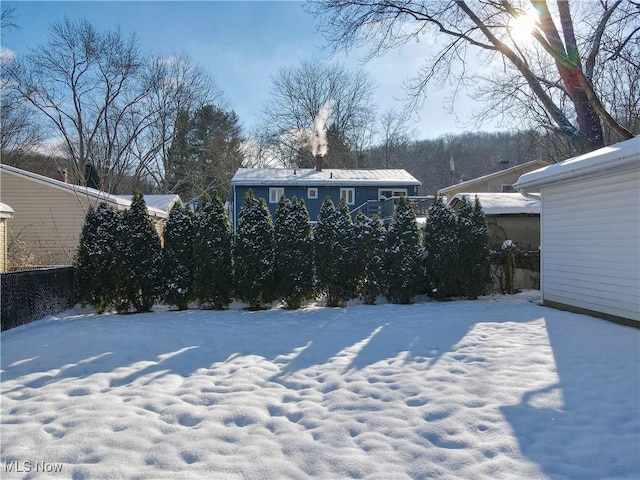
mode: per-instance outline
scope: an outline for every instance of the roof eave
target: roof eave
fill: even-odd
[[[564,172],[556,174],[551,173],[541,176],[539,170],[522,175],[513,187],[520,191],[536,188],[552,186],[569,181],[583,180],[595,177],[601,175],[606,166],[606,175],[625,172],[637,169],[640,164],[637,157],[631,156],[620,158],[609,161],[605,164],[599,164],[582,167],[578,166],[574,169]]]
[[[243,181],[239,180],[230,182],[232,186],[319,186],[379,186],[383,187],[388,186],[421,186],[422,183],[418,181],[408,181],[410,180],[400,181],[387,180],[377,181],[367,180],[361,181],[344,179],[346,180],[317,180],[319,181],[308,180],[296,181],[277,179],[270,181],[255,181],[249,180]]]
[[[451,190],[456,190],[464,186],[471,185],[478,182],[490,180],[509,173],[513,173],[522,168],[527,167],[535,163],[547,165],[540,168],[545,168],[549,165],[548,162],[541,160],[532,160],[509,168],[488,174],[445,187],[437,191],[437,195],[444,195]]]
[[[131,202],[114,195],[87,187],[79,185],[70,184],[63,182],[31,172],[6,165],[2,165],[2,168],[8,173],[25,177],[37,183],[49,186],[69,194],[80,195],[85,195],[96,200],[101,201],[116,207],[125,209],[131,207]],[[167,213],[152,207],[147,207],[148,212],[152,217],[164,219],[169,218]]]

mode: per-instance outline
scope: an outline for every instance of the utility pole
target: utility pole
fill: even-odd
[[[455,183],[455,165],[453,157],[453,154],[451,154],[449,165],[450,165],[451,181],[451,183],[449,184],[454,185]]]

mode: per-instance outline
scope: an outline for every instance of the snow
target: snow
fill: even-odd
[[[181,201],[179,195],[173,194],[145,194],[144,196],[145,204],[149,207],[155,209],[160,210],[169,214],[172,208],[176,202]],[[132,195],[117,195],[121,198],[130,202],[132,201],[133,197]]]
[[[392,186],[420,186],[421,182],[403,169],[381,169],[361,170],[339,169],[324,169],[320,171],[313,169],[258,168],[239,168],[231,181],[231,185],[309,185],[313,186],[334,185],[352,186],[367,185]]]
[[[0,218],[12,218],[15,212],[14,211],[10,206],[4,203],[0,202]]]
[[[638,450],[640,443],[640,330],[538,305],[539,292],[526,292],[513,296],[485,297],[477,301],[421,302],[411,305],[355,305],[330,309],[314,303],[301,310],[244,311],[237,306],[227,311],[161,311],[132,315],[98,314],[79,308],[1,333],[2,478],[266,479],[270,478],[501,479],[637,479],[640,473]],[[38,465],[62,468],[58,475],[35,470]],[[32,470],[26,475],[15,470],[27,466]]]
[[[613,169],[619,168],[626,169],[638,169],[640,164],[640,135],[636,137],[557,163],[522,175],[513,187],[517,189],[531,188],[563,181],[581,176],[600,175],[607,175],[612,173]]]
[[[477,196],[486,215],[526,214],[540,214],[541,201],[537,198],[527,197],[519,193],[508,193],[459,193],[449,200],[448,205],[453,207],[456,203],[461,203],[465,197],[472,204]]]

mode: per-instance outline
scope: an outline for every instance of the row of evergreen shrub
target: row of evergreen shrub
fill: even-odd
[[[319,295],[326,295],[327,306],[344,306],[348,300],[358,297],[372,305],[381,294],[394,303],[409,304],[415,295],[422,293],[441,299],[454,295],[474,298],[486,291],[489,283],[489,257],[486,221],[479,202],[464,205],[456,214],[438,198],[431,206],[425,230],[420,231],[408,198],[400,197],[388,230],[377,217],[369,218],[359,211],[354,222],[346,204],[342,201],[337,207],[327,196],[313,228],[304,201],[282,197],[272,220],[265,201],[248,191],[239,212],[235,240],[227,213],[218,193],[205,197],[194,213],[187,205],[175,204],[165,226],[163,246],[148,216],[142,194],[135,195],[130,209],[121,215],[103,203],[88,212],[79,243],[76,276],[76,292],[79,303],[92,305],[100,312],[113,308],[120,313],[148,311],[158,300],[184,310],[192,302],[197,302],[201,308],[224,309],[235,299],[245,302],[250,309],[262,309],[279,299],[290,309],[300,308],[304,302]]]

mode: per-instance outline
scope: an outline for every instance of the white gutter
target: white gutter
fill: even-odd
[[[236,184],[232,185],[233,193],[233,234],[235,238],[237,231],[237,204],[236,185],[234,185]]]
[[[605,172],[611,174],[637,169],[640,162],[640,136],[576,157],[521,175],[514,187],[521,192],[525,189],[528,189],[551,185],[568,181],[579,180],[601,175]]]

